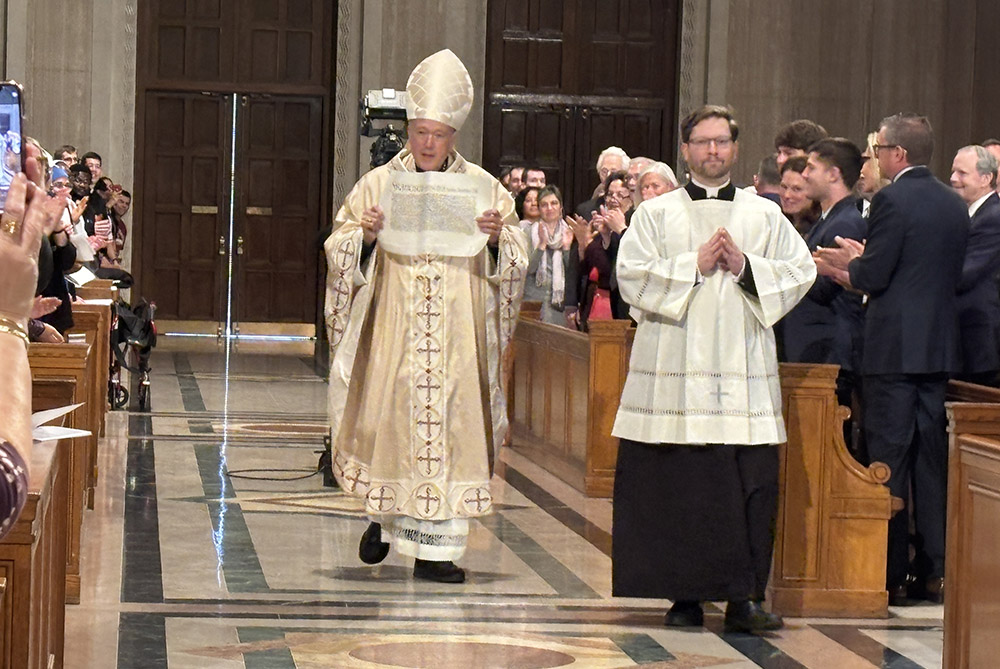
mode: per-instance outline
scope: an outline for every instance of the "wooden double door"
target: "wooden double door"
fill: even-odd
[[[318,231],[320,227],[321,152],[314,150],[323,126],[323,101],[319,98],[225,93],[192,93],[151,91],[146,93],[145,164],[143,220],[153,234],[143,245],[143,269],[153,280],[143,286],[144,294],[157,303],[159,317],[167,320],[226,322],[314,323],[317,297]]]
[[[136,265],[139,294],[157,303],[157,320],[184,323],[169,329],[237,334],[242,324],[257,323],[256,334],[286,334],[309,329],[318,323],[320,298],[319,233],[329,221],[329,135],[332,100],[332,29],[337,13],[335,0],[151,0],[140,4],[136,157]]]
[[[595,162],[601,150],[614,144],[633,156],[643,155],[670,163],[673,159],[680,8],[680,0],[488,0],[487,92],[484,140],[484,165],[494,172],[508,165],[528,164],[545,168],[549,182],[562,188],[568,207],[590,198],[597,181]]]

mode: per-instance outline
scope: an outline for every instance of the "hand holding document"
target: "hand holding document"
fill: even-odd
[[[385,224],[378,236],[379,244],[388,252],[403,255],[435,254],[448,256],[467,257],[475,255],[485,247],[489,236],[480,231],[476,221],[477,215],[493,206],[489,181],[465,174],[395,172],[382,195],[380,204],[384,212]]]

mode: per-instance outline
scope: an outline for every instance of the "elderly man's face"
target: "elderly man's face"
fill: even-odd
[[[654,172],[650,172],[643,176],[639,184],[640,201],[645,201],[661,195],[674,189],[674,186],[670,183],[662,176]]]
[[[446,124],[428,119],[415,119],[408,122],[408,143],[416,165],[421,171],[439,171],[450,154],[454,149],[456,131]]]
[[[958,152],[953,160],[952,171],[950,179],[951,186],[967,204],[971,204],[992,190],[991,183],[992,175],[980,175],[976,167],[977,156],[974,150],[963,149]]]
[[[605,181],[608,175],[616,171],[621,171],[623,166],[623,159],[619,156],[614,154],[605,156],[598,171],[601,183]]]

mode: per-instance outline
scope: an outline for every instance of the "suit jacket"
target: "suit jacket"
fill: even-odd
[[[1000,297],[994,277],[1000,269],[1000,196],[993,192],[978,209],[972,219],[961,277],[957,292],[958,314],[962,355],[962,371],[967,374],[1000,370]]]
[[[845,371],[857,371],[861,362],[864,315],[861,296],[846,290],[830,278],[819,276],[803,300],[782,319],[782,328],[785,359],[790,362],[831,363],[840,365]],[[836,247],[835,236],[862,241],[866,236],[866,223],[859,211],[854,197],[848,196],[833,206],[825,218],[817,222],[806,237],[806,242],[811,252],[820,247]]]
[[[934,177],[927,167],[919,166],[908,171],[875,195],[870,208],[867,243],[863,255],[850,263],[848,269],[852,285],[870,295],[866,315],[862,373],[868,375],[895,374],[927,374],[957,371],[961,367],[955,293],[961,277],[969,228],[968,207],[955,192]]]

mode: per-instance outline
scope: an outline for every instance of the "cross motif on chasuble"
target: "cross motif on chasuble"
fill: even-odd
[[[339,248],[337,254],[339,267],[349,267],[355,253],[353,242],[347,239]]]
[[[418,463],[425,465],[426,470],[425,474],[430,477],[433,472],[431,464],[443,462],[441,457],[433,456],[431,448],[426,448],[416,459]]]
[[[370,485],[370,480],[364,480],[362,470],[359,468],[354,471],[352,476],[344,476],[345,480],[350,482],[353,484],[351,489],[353,490],[357,489],[358,484],[362,483],[366,486]]]
[[[434,310],[431,304],[432,297],[427,296],[420,310],[416,311],[416,315],[422,317],[424,320],[426,330],[434,330],[432,319],[442,316],[440,312]]]
[[[391,507],[395,500],[395,496],[392,490],[384,486],[380,486],[378,490],[378,495],[369,492],[368,498],[370,502],[374,503],[378,511],[383,511],[387,508]]]
[[[425,403],[430,404],[433,398],[432,391],[441,390],[442,386],[434,383],[433,377],[428,374],[423,379],[416,387],[419,391],[424,391],[425,397]]]
[[[432,355],[441,353],[442,349],[439,347],[434,347],[431,339],[425,339],[422,346],[416,349],[417,353],[421,354],[426,356],[426,363],[427,367],[431,367],[433,360]]]
[[[424,438],[429,440],[435,437],[432,428],[439,428],[442,424],[440,420],[433,420],[434,414],[429,410],[424,412],[422,419],[417,421],[417,425],[424,429]]]
[[[481,513],[484,505],[490,503],[493,499],[488,495],[483,498],[481,489],[477,488],[475,491],[477,497],[473,498],[467,497],[463,499],[464,503],[468,505],[475,504],[477,513]]]
[[[440,497],[432,494],[430,486],[425,486],[417,496],[417,499],[425,503],[424,515],[429,516],[436,512],[437,507],[440,503],[441,499]],[[431,505],[433,502],[435,506],[432,511]]]

